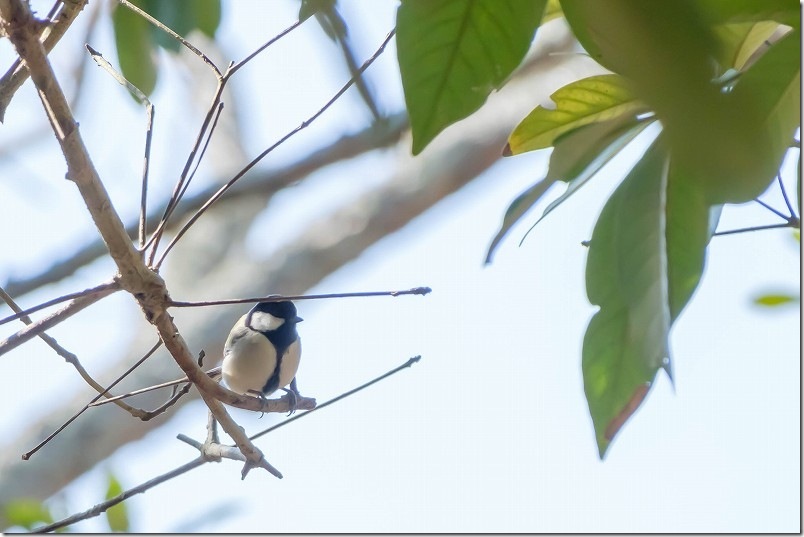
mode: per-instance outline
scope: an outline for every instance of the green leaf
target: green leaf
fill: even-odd
[[[798,49],[799,32],[792,32],[772,47],[742,76],[733,92],[724,94],[712,81],[711,58],[717,54],[719,42],[700,15],[700,4],[695,0],[675,0],[671,2],[648,2],[633,0],[611,0],[604,2],[589,0],[574,0],[561,3],[574,31],[581,28],[612,64],[612,68],[631,82],[634,94],[652,108],[662,123],[674,160],[709,184],[709,204],[746,202],[764,190],[777,171],[781,157],[775,146],[778,132],[766,132],[771,123],[781,120],[776,129],[790,135],[789,124],[798,121],[798,97],[791,94],[798,91],[800,53]],[[763,95],[778,94],[780,85],[791,90],[785,97],[784,117],[767,106]],[[748,76],[754,70],[764,71],[769,78]],[[776,73],[761,67],[763,61],[766,65],[775,62]],[[751,90],[739,90],[742,85]]]
[[[417,155],[444,128],[476,111],[486,100],[491,91],[500,87],[524,58],[540,21],[547,0],[403,0],[397,12],[397,48],[400,71],[413,137],[412,152]]]
[[[586,272],[587,294],[591,303],[599,305],[600,309],[591,320],[584,339],[582,364],[585,391],[595,429],[600,456],[604,455],[609,443],[642,402],[659,368],[669,369],[669,353],[668,336],[671,320],[668,304],[667,247],[664,233],[666,221],[665,209],[668,168],[668,154],[660,138],[648,150],[608,200],[596,224],[590,244]]]
[[[18,498],[9,501],[4,507],[4,516],[9,526],[17,526],[22,527],[30,531],[45,524],[49,524],[53,522],[53,518],[48,509],[41,501],[33,498]]]
[[[118,59],[123,76],[146,95],[150,95],[153,91],[156,83],[157,70],[153,48],[151,43],[149,23],[137,14],[122,6],[116,5],[112,14],[113,25],[117,49]]]
[[[617,75],[599,75],[576,81],[559,89],[550,96],[555,105],[555,110],[539,106],[518,124],[510,136],[503,154],[512,155],[552,146],[561,135],[583,126],[627,115],[631,116],[648,109],[636,99],[623,78]]]
[[[104,512],[110,529],[114,532],[121,532],[126,533],[130,532],[130,523],[126,505],[123,501],[111,507]],[[110,471],[107,475],[107,489],[105,499],[108,500],[120,495],[123,491],[123,487],[116,477]]]
[[[767,307],[774,307],[791,304],[796,304],[800,302],[800,298],[799,297],[781,293],[772,293],[755,297],[753,300],[754,304]]]
[[[696,0],[696,7],[704,20],[710,23],[775,21],[794,27],[800,27],[801,8],[798,0]]]
[[[715,26],[714,31],[719,38],[721,45],[718,51],[718,60],[724,72],[730,68],[738,70],[742,70],[747,64],[750,58],[765,45],[765,41],[779,28],[779,24],[772,21],[764,21],[762,22],[732,23]]]
[[[685,173],[682,168],[671,161],[669,167],[666,204],[666,229],[668,296],[671,320],[675,321],[689,301],[703,274],[707,247],[715,231],[722,207],[710,207],[703,184],[699,177]]]
[[[801,36],[800,31],[792,31],[774,45],[747,70],[738,81],[733,92],[736,105],[745,106],[746,102],[752,109],[753,144],[750,155],[756,162],[753,174],[738,174],[721,183],[715,184],[714,197],[720,201],[736,203],[749,201],[764,192],[777,173],[800,122],[801,109],[800,72],[800,46]],[[748,114],[748,110],[736,108],[732,112]]]
[[[547,179],[566,181],[568,185],[564,193],[548,205],[541,216],[526,234],[531,230],[549,214],[568,199],[592,178],[605,165],[651,123],[654,119],[639,120],[630,116],[623,116],[616,119],[588,125],[559,137],[551,157],[547,175]]]
[[[555,181],[546,179],[535,184],[522,193],[511,203],[506,212],[500,228],[489,246],[484,263],[487,264],[491,263],[493,254],[499,244],[511,228],[517,223],[528,210],[532,208],[546,192]]]
[[[213,37],[219,25],[221,17],[221,11],[220,0],[183,0],[179,2],[159,0],[139,0],[135,3],[158,20],[180,35],[186,37],[192,31],[197,29],[209,37]],[[182,46],[181,43],[163,31],[155,27],[151,27],[152,37],[158,45],[173,52],[178,52]]]

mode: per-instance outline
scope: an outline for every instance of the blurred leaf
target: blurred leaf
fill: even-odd
[[[584,339],[582,364],[585,391],[596,434],[601,459],[610,442],[625,422],[638,409],[660,367],[669,370],[668,334],[672,318],[668,307],[665,196],[667,185],[668,155],[659,138],[648,150],[608,200],[595,226],[590,245],[586,270],[587,294],[591,303],[599,305],[600,309],[591,319]]]
[[[445,128],[476,111],[486,100],[492,90],[500,88],[525,56],[540,21],[547,0],[403,0],[397,12],[397,48],[400,71],[413,137],[412,152],[417,155]]]
[[[754,304],[767,307],[774,307],[791,304],[796,304],[800,302],[799,297],[785,294],[779,294],[767,294],[755,297],[753,300]]]
[[[797,170],[797,181],[796,185],[797,193],[797,207],[798,215],[801,216],[801,200],[802,196],[801,181],[801,174],[802,160],[801,151],[799,147],[799,156]]]
[[[559,137],[551,157],[547,177],[551,179],[565,181],[569,183],[564,193],[548,205],[534,227],[551,212],[568,199],[592,178],[603,167],[651,123],[654,119],[637,120],[635,116],[621,116],[620,118],[588,125]]]
[[[122,73],[128,80],[147,95],[151,94],[156,84],[157,74],[156,54],[154,44],[173,52],[178,52],[182,45],[175,39],[134,12],[117,4],[112,15],[119,62]],[[131,2],[179,34],[185,36],[196,28],[209,37],[213,38],[221,20],[221,9],[220,0],[187,0],[167,2],[163,0],[131,0]]]
[[[775,93],[782,81],[784,87],[797,88],[800,57],[797,44],[794,51],[785,41],[799,38],[797,32],[784,38],[767,52],[741,78],[736,87],[747,86],[752,90],[723,93],[712,83],[711,58],[717,54],[719,42],[707,25],[708,19],[700,17],[700,7],[706,1],[686,0],[647,3],[637,0],[612,0],[605,2],[590,0],[565,0],[562,7],[573,30],[582,32],[608,61],[608,66],[632,82],[634,94],[652,108],[661,121],[675,161],[708,183],[710,204],[746,202],[764,190],[777,171],[781,158],[775,146],[776,132],[769,133],[757,126],[769,123],[768,118],[780,119],[779,109],[786,114],[782,123],[786,133],[789,122],[797,122],[798,114],[792,107],[767,108],[768,100],[762,95]],[[763,62],[776,62],[777,71],[769,80],[746,84],[745,78]],[[791,70],[797,75],[795,83],[791,83]]]
[[[492,260],[493,253],[506,234],[521,218],[529,209],[533,207],[555,181],[546,179],[535,184],[522,193],[511,203],[504,216],[503,223],[489,246],[485,260],[485,264],[489,264]]]
[[[116,5],[112,17],[119,64],[123,76],[146,95],[151,95],[156,83],[157,69],[150,34],[150,24],[137,14],[120,5]]]
[[[22,527],[28,530],[32,530],[43,525],[52,523],[53,519],[47,507],[39,500],[32,498],[18,498],[8,502],[4,508],[4,517],[9,525]]]
[[[130,522],[125,502],[121,502],[111,507],[104,512],[110,529],[114,532],[121,532],[126,533],[130,532]],[[108,500],[120,495],[123,491],[123,487],[116,477],[110,471],[107,475],[107,489],[105,499]]]
[[[686,173],[671,161],[668,172],[666,203],[666,229],[668,306],[670,310],[671,322],[676,320],[698,286],[703,273],[706,255],[706,249],[715,231],[722,206],[711,207],[707,202],[706,193],[702,187],[703,183],[700,178]]]
[[[622,116],[612,120],[586,125],[562,135],[557,139],[555,148],[551,156],[550,163],[546,178],[519,195],[511,204],[506,212],[502,225],[492,242],[488,250],[485,263],[490,263],[494,251],[506,234],[521,217],[540,200],[543,195],[556,180],[567,181],[571,183],[562,196],[550,204],[531,229],[537,224],[551,211],[567,199],[640,132],[651,120],[637,120],[635,116]]]
[[[510,136],[503,154],[512,155],[553,146],[561,135],[585,125],[615,118],[625,115],[634,115],[647,109],[644,104],[636,100],[623,78],[617,75],[599,75],[576,81],[559,89],[550,96],[555,105],[555,110],[538,106],[519,123]]]
[[[563,14],[559,0],[548,0],[545,9],[542,19],[541,23],[542,25],[556,18],[563,17]]]
[[[730,68],[741,70],[745,67],[748,61],[761,47],[766,46],[765,42],[779,27],[778,23],[771,21],[759,22],[733,23],[715,26],[714,30],[721,43],[718,53],[718,59],[724,71]]]
[[[798,0],[695,0],[696,8],[704,19],[708,23],[774,21],[794,27],[800,27],[801,8]]]
[[[796,130],[800,125],[801,106],[800,67],[801,58],[800,47],[801,36],[799,31],[793,31],[786,35],[774,45],[747,70],[738,81],[733,92],[737,103],[750,101],[754,107],[758,121],[752,123],[756,140],[752,153],[758,161],[755,175],[739,174],[722,187],[719,198],[726,202],[743,202],[751,200],[763,192],[774,178],[790,145]]]
[[[299,20],[304,20],[315,14],[317,21],[328,37],[333,41],[345,39],[347,35],[347,27],[345,22],[336,7],[336,0],[302,0],[299,15]]]
[[[191,31],[197,29],[209,37],[214,37],[221,18],[221,11],[220,0],[183,0],[179,2],[159,0],[138,0],[134,3],[181,36],[186,38]],[[155,27],[151,27],[152,37],[158,45],[173,52],[178,52],[182,46],[181,43],[163,31]]]

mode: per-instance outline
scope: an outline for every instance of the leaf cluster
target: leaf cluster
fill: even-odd
[[[566,183],[566,191],[545,209],[542,218],[564,202],[652,123],[659,123],[661,132],[604,205],[590,241],[586,273],[587,298],[600,308],[591,320],[584,339],[582,360],[585,390],[601,457],[620,428],[642,403],[660,368],[671,374],[669,331],[700,282],[708,246],[723,204],[748,202],[763,192],[774,180],[800,126],[800,5],[793,0],[678,0],[670,2],[571,0],[552,1],[510,0],[403,0],[397,14],[398,59],[413,136],[412,153],[420,153],[443,129],[478,110],[493,90],[500,88],[522,61],[541,21],[563,16],[585,51],[611,74],[589,77],[566,85],[552,94],[553,108],[538,106],[515,127],[503,152],[508,155],[553,148],[547,175],[513,200],[488,251],[487,263],[503,237],[557,183]],[[790,224],[798,226],[798,217],[791,215]]]

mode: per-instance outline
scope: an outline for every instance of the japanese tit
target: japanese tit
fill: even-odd
[[[246,314],[239,319],[230,332],[224,347],[224,354],[222,366],[222,377],[231,390],[243,394],[252,393],[262,397],[269,395],[278,389],[284,389],[290,382],[290,391],[295,397],[299,395],[295,380],[300,360],[301,346],[296,327],[303,319],[297,315],[296,307],[289,300],[280,302],[262,302],[257,304]]]

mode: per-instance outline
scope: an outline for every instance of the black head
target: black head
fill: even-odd
[[[282,337],[290,338],[290,340],[295,339],[296,335],[295,325],[303,319],[297,315],[296,309],[292,302],[286,301],[280,302],[263,302],[259,303],[252,308],[247,315],[246,320],[246,326],[256,331],[267,334],[276,332]]]
[[[296,306],[290,301],[282,301],[280,302],[262,302],[255,305],[252,309],[250,313],[257,312],[267,313],[275,317],[283,319],[287,321],[290,320],[298,322],[302,319],[298,318]]]

